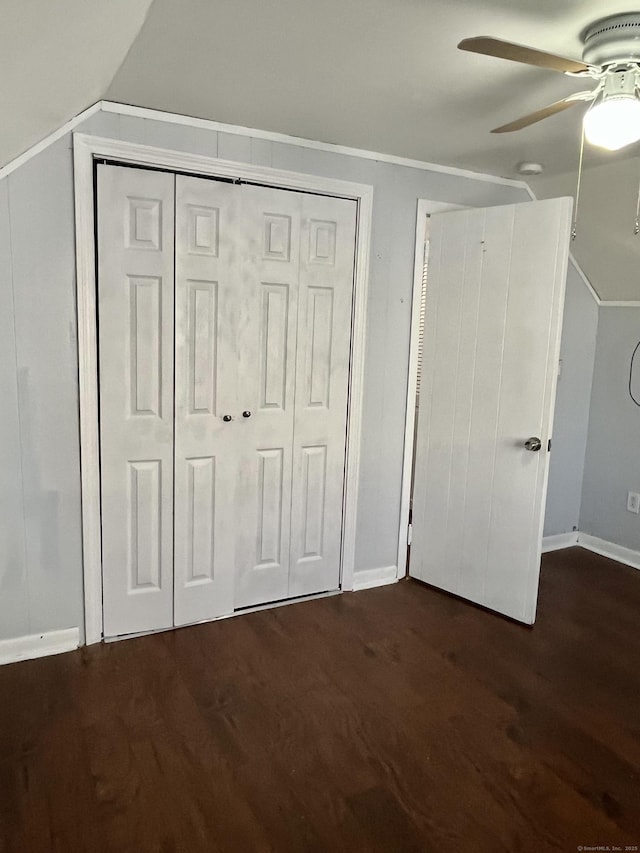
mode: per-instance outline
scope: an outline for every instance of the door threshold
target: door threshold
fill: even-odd
[[[335,596],[342,593],[342,589],[336,589],[313,594],[274,601],[262,604],[239,608],[230,613],[178,626],[174,625],[146,631],[103,637],[103,643],[111,643],[123,640],[138,638],[180,629],[227,619],[246,614],[275,608],[302,602]]]
[[[296,603],[333,596],[341,594],[342,589],[336,589],[312,594],[277,600],[258,605],[253,605],[235,609],[233,613],[218,618],[226,618],[247,613],[256,612],[267,609],[284,606]]]

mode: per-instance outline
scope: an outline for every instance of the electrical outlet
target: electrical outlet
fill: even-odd
[[[628,492],[627,503],[627,510],[632,513],[640,514],[640,494],[633,492]]]

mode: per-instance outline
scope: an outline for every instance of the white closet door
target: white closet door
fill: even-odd
[[[239,608],[339,588],[356,215],[356,202],[313,195],[121,167],[98,167],[99,322],[103,531],[104,620],[106,636],[147,631],[214,618]]]
[[[173,398],[174,176],[159,172],[98,165],[97,183],[99,358],[104,634],[110,636],[169,627],[173,624]]]
[[[237,375],[236,336],[240,282],[237,245],[239,193],[237,185],[179,175],[176,179],[175,459],[175,625],[181,625],[233,612],[234,548],[235,529],[241,521],[234,510],[234,493],[238,455],[236,423],[222,418],[237,415],[236,384]]]
[[[302,215],[294,434],[291,540],[289,597],[337,589],[340,583],[340,564],[347,411],[356,220],[357,205],[355,201],[304,194],[301,198]]]
[[[236,336],[238,367],[237,406],[233,428],[237,434],[239,452],[236,479],[236,577],[235,608],[288,598],[296,337],[299,279],[300,214],[301,195],[293,192],[243,185],[240,189],[242,201],[241,216],[242,226],[238,233],[241,273],[237,279],[237,312],[234,325]]]

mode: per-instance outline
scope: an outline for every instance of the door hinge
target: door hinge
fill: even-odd
[[[552,444],[551,439],[549,439],[548,442],[548,452],[550,452]]]
[[[412,523],[408,523],[407,536],[407,545],[411,545],[412,539]]]

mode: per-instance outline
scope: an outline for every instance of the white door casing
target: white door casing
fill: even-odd
[[[85,616],[85,641],[90,644],[100,641],[104,634],[102,599],[102,549],[98,379],[97,283],[96,272],[94,167],[96,159],[106,159],[154,169],[158,168],[236,181],[240,179],[264,183],[276,187],[352,199],[357,205],[356,255],[349,394],[348,434],[344,502],[344,520],[341,561],[341,589],[353,589],[356,518],[358,498],[364,376],[365,337],[373,189],[369,186],[341,180],[281,170],[112,139],[73,133],[75,201],[80,421],[83,558]]]
[[[172,626],[173,622],[173,381],[174,175],[98,165],[97,185],[100,202],[97,221],[100,388],[104,630],[108,636]]]
[[[428,217],[434,213],[463,209],[463,206],[451,203],[436,202],[426,199],[420,199],[417,206],[411,324],[410,344],[408,372],[401,499],[397,564],[399,577],[403,577],[407,574],[408,558],[408,547],[410,540],[410,526],[415,432],[417,408],[417,398],[416,393],[418,373],[418,356],[421,345],[421,328],[423,281],[425,260],[427,256],[427,227]]]
[[[430,247],[420,411],[418,415],[410,575],[530,625],[535,619],[543,522],[564,293],[566,279],[572,199],[557,199],[432,215],[429,230]],[[526,438],[538,436],[543,446],[538,453],[524,449]]]

